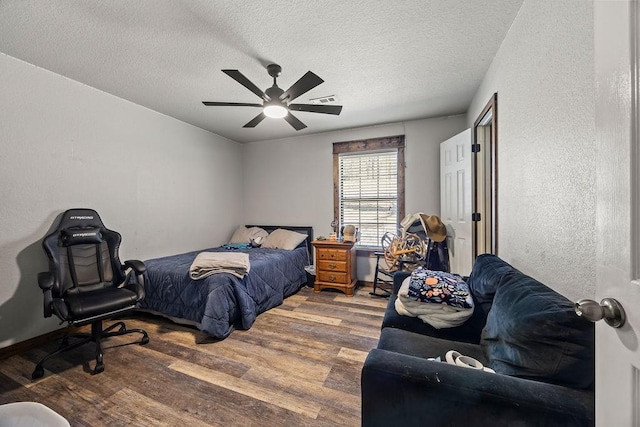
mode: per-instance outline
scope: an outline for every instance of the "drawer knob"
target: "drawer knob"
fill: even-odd
[[[333,269],[332,270],[337,268],[337,265],[332,263],[328,265],[329,269]]]
[[[336,276],[332,275],[329,275],[329,281],[334,282],[336,281]]]

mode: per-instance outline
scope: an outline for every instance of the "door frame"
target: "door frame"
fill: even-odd
[[[498,255],[498,181],[497,158],[498,128],[498,95],[496,91],[491,97],[475,121],[473,128],[473,142],[472,149],[473,155],[472,168],[473,186],[472,195],[473,217],[472,238],[473,260],[481,253],[490,253]],[[489,203],[481,203],[479,199],[480,185],[489,196]],[[484,248],[478,249],[478,243],[480,239],[485,242]],[[485,139],[484,135],[487,129],[491,136]],[[491,221],[489,228],[485,225],[487,221]]]

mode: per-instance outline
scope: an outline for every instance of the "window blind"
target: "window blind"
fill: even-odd
[[[340,154],[339,159],[339,193],[340,225],[352,224],[358,228],[360,235],[359,246],[380,246],[381,237],[386,232],[396,233],[398,218],[398,154],[396,149],[391,151],[370,152],[358,154]]]

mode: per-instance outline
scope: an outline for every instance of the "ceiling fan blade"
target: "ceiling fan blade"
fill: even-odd
[[[237,70],[221,70],[226,74],[248,89],[259,97],[264,100],[269,100],[265,93],[241,73]]]
[[[283,118],[297,131],[298,131],[307,127],[307,126],[294,116],[290,113],[289,114]]]
[[[265,119],[266,115],[262,112],[261,113],[242,127],[247,128],[252,128],[259,124],[261,121]]]
[[[342,106],[334,105],[327,105],[305,104],[289,104],[288,106],[289,110],[300,111],[329,114],[337,115],[341,114]]]
[[[206,101],[202,101],[202,103],[206,106],[244,106],[257,107],[261,107],[262,109],[263,105],[262,104],[254,103],[247,103],[225,102],[218,102]]]
[[[325,81],[309,70],[305,75],[304,75],[280,96],[281,100],[289,102],[293,100],[324,82]]]

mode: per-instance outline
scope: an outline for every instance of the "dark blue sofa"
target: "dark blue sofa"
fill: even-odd
[[[475,305],[473,316],[458,328],[436,329],[418,319],[399,315],[394,306],[397,291],[408,273],[397,273],[394,277],[394,292],[387,307],[378,346],[369,353],[362,370],[362,426],[587,426],[594,425],[594,325],[574,314],[574,303],[493,255],[479,255],[468,282]],[[495,370],[496,374],[451,365],[426,359],[439,356],[443,359],[449,349],[474,358]]]

